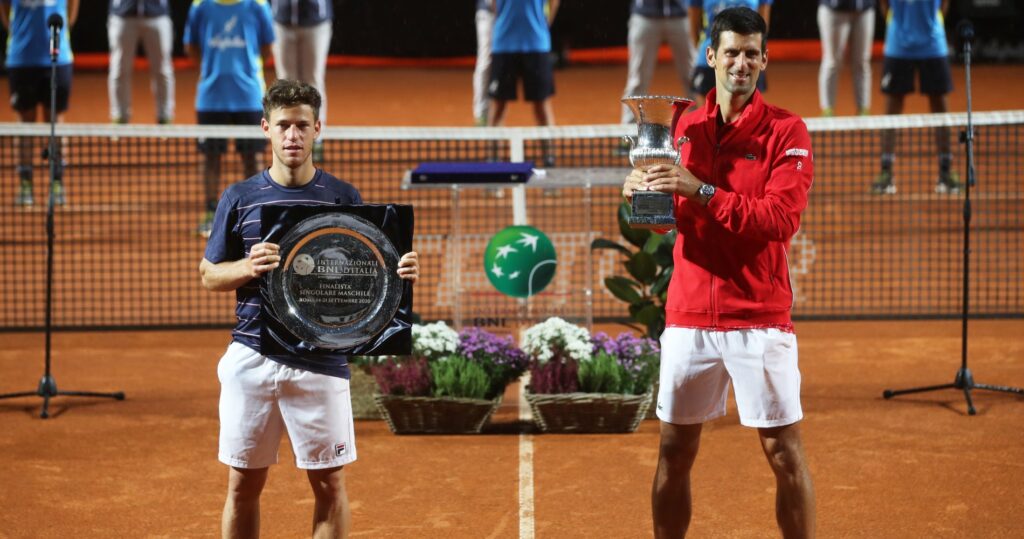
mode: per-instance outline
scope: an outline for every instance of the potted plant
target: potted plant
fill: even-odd
[[[631,228],[628,223],[631,212],[630,205],[624,202],[618,208],[618,224],[621,235],[629,243],[625,245],[603,238],[595,239],[591,244],[591,250],[614,250],[623,255],[622,263],[629,276],[615,275],[607,277],[604,283],[609,292],[621,301],[627,303],[630,319],[644,329],[648,337],[658,338],[664,330],[667,293],[673,270],[673,248],[677,234],[674,229],[663,235],[646,229]]]
[[[462,433],[479,432],[499,404],[507,384],[525,372],[527,361],[525,354],[517,348],[510,337],[500,337],[478,328],[467,328],[458,333],[441,321],[430,324],[413,326],[413,355],[388,358],[371,368],[380,393],[374,397],[379,409],[394,433]]]
[[[587,330],[557,318],[550,318],[524,331],[522,349],[530,358],[530,382],[526,396],[536,421],[544,432],[633,432],[646,415],[651,401],[651,387],[658,374],[659,349],[655,340],[647,338],[638,338],[627,332],[613,338],[604,333],[597,333],[592,337]]]

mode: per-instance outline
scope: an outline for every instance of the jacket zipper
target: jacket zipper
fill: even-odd
[[[711,312],[711,323],[712,327],[717,327],[719,322],[718,319],[718,312],[716,304],[716,279],[713,273],[711,274],[709,290],[710,294],[710,299],[709,304]],[[710,182],[713,186],[717,184],[716,179],[718,175],[719,158],[721,149],[721,145],[720,141],[716,141],[715,148],[713,156],[712,171]],[[716,136],[718,135],[716,129]]]

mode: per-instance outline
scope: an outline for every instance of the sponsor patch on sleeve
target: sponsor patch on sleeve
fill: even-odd
[[[788,156],[792,156],[805,157],[809,156],[809,150],[801,148],[791,148],[786,150],[785,155]]]

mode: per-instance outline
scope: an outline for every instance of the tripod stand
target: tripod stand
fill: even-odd
[[[54,223],[55,188],[59,178],[58,167],[62,167],[58,143],[55,135],[57,83],[57,60],[60,48],[59,34],[64,22],[59,14],[53,13],[48,20],[51,34],[50,129],[48,152],[50,183],[46,217],[47,245],[45,302],[45,369],[36,391],[20,392],[0,395],[0,399],[37,395],[44,398],[40,417],[45,419],[49,417],[49,399],[59,396],[78,396],[111,398],[124,401],[125,396],[123,392],[107,393],[80,391],[59,391],[51,371],[52,300],[54,240],[55,236]]]
[[[972,212],[970,195],[972,187],[975,183],[975,172],[973,147],[974,135],[972,119],[971,84],[971,42],[974,37],[973,27],[969,21],[963,20],[957,27],[963,43],[966,85],[967,107],[967,129],[960,134],[960,142],[965,145],[967,164],[967,174],[964,186],[965,192],[963,212],[964,227],[963,242],[962,320],[961,351],[961,364],[952,383],[939,385],[896,390],[885,389],[882,396],[887,400],[898,395],[946,389],[956,389],[964,392],[969,416],[977,414],[971,396],[971,390],[977,389],[1013,393],[1024,396],[1024,389],[1019,388],[975,383],[973,376],[968,366],[969,275],[970,245],[970,227]]]

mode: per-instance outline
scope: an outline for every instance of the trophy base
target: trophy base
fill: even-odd
[[[675,220],[673,216],[669,215],[667,216],[633,216],[628,219],[627,223],[630,228],[643,229],[654,229],[675,228]]]
[[[664,193],[645,191],[638,191],[633,193],[631,204],[631,213],[627,221],[629,228],[642,228],[646,229],[671,228],[675,225],[672,196]]]

